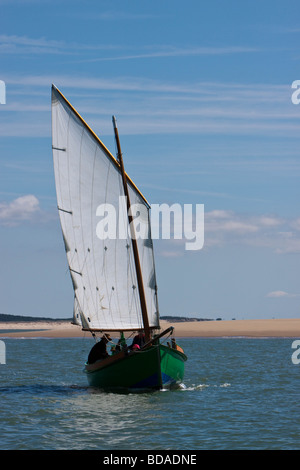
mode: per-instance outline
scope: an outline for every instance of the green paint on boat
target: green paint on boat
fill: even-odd
[[[111,388],[144,389],[159,389],[181,383],[184,375],[184,364],[187,358],[184,353],[159,344],[137,352],[131,352],[126,355],[122,353],[119,354],[120,358],[116,358],[114,362],[104,360],[93,365],[94,370],[89,370],[90,366],[86,365],[85,371],[87,375],[89,386],[106,389]]]

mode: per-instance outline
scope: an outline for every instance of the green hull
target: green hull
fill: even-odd
[[[184,376],[184,364],[187,359],[185,354],[177,350],[159,344],[137,352],[131,352],[128,354],[120,353],[115,356],[111,356],[108,360],[101,361],[90,366],[86,365],[85,371],[87,375],[89,386],[100,388],[106,389],[111,388],[142,389],[160,389],[181,383]]]

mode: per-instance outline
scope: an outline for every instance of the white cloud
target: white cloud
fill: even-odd
[[[300,218],[298,218],[294,220],[291,225],[292,227],[293,228],[298,231],[300,231]]]
[[[8,203],[0,203],[0,223],[7,226],[14,226],[19,224],[23,221],[28,221],[33,219],[35,215],[40,212],[39,202],[37,198],[33,195],[27,195],[16,198],[12,201]]]
[[[294,294],[283,291],[277,290],[279,291],[273,291],[267,294],[266,297],[272,298],[276,298],[289,297],[287,298],[295,297],[299,297],[300,295],[300,294]]]
[[[205,221],[204,224],[204,250],[210,250],[216,247],[235,246],[262,247],[268,249],[277,255],[281,255],[293,253],[300,253],[300,240],[299,233],[292,227],[298,219],[285,219],[268,214],[264,215],[240,214],[233,211],[219,210],[204,212]],[[174,240],[172,232],[171,240],[165,241],[159,240],[160,251],[160,255],[172,257],[179,256],[183,254],[185,250],[185,241],[184,234],[182,240]]]
[[[277,244],[279,245],[275,248],[275,252],[279,254],[285,254],[300,253],[300,238],[296,238],[296,237],[293,233],[291,238],[290,234],[284,238],[282,242]]]
[[[241,235],[258,232],[259,226],[256,221],[246,216],[243,216],[236,214],[232,211],[214,210],[205,214],[205,232],[212,233],[218,233],[222,235],[226,235],[228,233]]]
[[[271,216],[262,216],[258,218],[258,220],[259,224],[263,227],[274,227],[278,226],[283,222],[281,219]]]
[[[241,244],[250,246],[265,247],[270,249],[277,254],[300,253],[299,223],[299,219],[285,219],[272,215],[263,215],[257,216],[249,214],[239,214],[232,211],[216,210],[205,213],[205,246],[209,247],[217,245],[234,244]]]

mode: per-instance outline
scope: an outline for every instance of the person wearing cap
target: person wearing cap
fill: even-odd
[[[88,356],[88,364],[92,364],[98,360],[100,360],[104,359],[109,356],[109,355],[107,351],[107,343],[112,340],[109,334],[104,334],[99,342],[96,343],[92,348]]]

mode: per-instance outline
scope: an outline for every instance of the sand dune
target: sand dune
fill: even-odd
[[[184,322],[177,322],[169,323],[165,321],[161,321],[161,326],[162,330],[172,325],[175,327],[175,337],[237,337],[241,336],[250,337],[300,337],[300,319],[259,319],[257,320],[240,320],[218,321]],[[82,331],[80,327],[66,322],[61,322],[32,322],[16,323],[14,322],[0,323],[0,337],[26,337],[69,338],[82,337],[91,338],[90,333]],[[2,330],[23,330],[16,332],[5,332]]]

